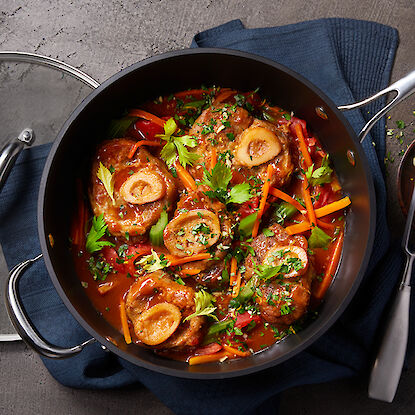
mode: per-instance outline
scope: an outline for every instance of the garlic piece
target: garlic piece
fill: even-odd
[[[271,160],[279,154],[282,148],[279,140],[273,132],[263,127],[252,127],[243,131],[240,137],[239,143],[236,149],[235,156],[236,160],[240,165],[248,167],[258,166]]]
[[[146,171],[141,170],[131,175],[122,185],[120,189],[120,193],[123,199],[129,203],[141,205],[159,200],[165,195],[166,191],[165,183],[160,175],[154,172]]]
[[[144,343],[151,346],[160,344],[169,338],[175,331],[179,325],[181,320],[181,313],[178,307],[172,304],[166,302],[157,304],[142,313],[134,324],[134,330],[138,339]]]

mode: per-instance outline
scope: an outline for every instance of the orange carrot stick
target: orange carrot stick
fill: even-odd
[[[211,258],[211,254],[207,253],[201,253],[190,256],[179,258],[180,257],[175,257],[170,255],[166,255],[167,260],[169,261],[169,265],[167,266],[176,266],[195,261],[208,259]]]
[[[175,166],[178,176],[187,190],[190,191],[197,191],[197,187],[195,182],[193,178],[187,170],[178,162],[177,163],[176,161]]]
[[[233,286],[232,293],[232,297],[235,298],[238,296],[240,290],[241,282],[241,272],[238,272],[237,276],[236,277],[235,282]]]
[[[257,218],[254,224],[252,232],[252,237],[256,237],[258,234],[259,227],[261,220],[261,218],[264,212],[265,206],[269,191],[270,187],[270,181],[272,176],[274,172],[274,168],[270,163],[267,168],[267,173],[265,181],[262,188],[262,193],[258,211],[257,214]]]
[[[322,207],[315,210],[316,217],[319,218],[328,215],[344,208],[351,204],[351,200],[347,195],[346,197]]]
[[[335,243],[333,254],[331,258],[330,262],[327,267],[325,274],[321,282],[313,294],[314,298],[318,300],[322,300],[325,294],[331,283],[335,273],[340,260],[342,249],[344,237],[344,233],[342,230],[339,234],[337,239]]]
[[[312,227],[308,221],[305,221],[298,224],[291,225],[286,227],[285,230],[289,235],[293,235],[295,234],[302,233],[311,229]]]
[[[198,274],[202,271],[201,269],[193,268],[187,268],[182,270],[181,269],[180,274],[184,277],[193,276]]]
[[[152,122],[162,127],[164,127],[165,121],[162,119],[146,111],[139,109],[133,109],[129,112],[128,116],[130,116],[142,118]]]
[[[312,226],[316,226],[316,217],[313,206],[309,189],[308,188],[308,182],[306,176],[303,176],[302,189],[302,193],[303,199],[305,203],[309,220]]]
[[[302,129],[301,124],[297,123],[294,128],[298,139],[299,141],[299,146],[307,168],[311,166],[313,164],[306,144]]]
[[[317,226],[323,229],[332,230],[336,227],[336,225],[332,223],[328,223],[317,219],[316,222],[317,222]]]
[[[128,158],[131,159],[134,155],[138,148],[143,145],[154,146],[163,146],[163,144],[159,142],[157,142],[146,140],[140,140],[142,141],[137,141],[131,148],[129,153],[128,154]]]
[[[247,351],[244,352],[237,349],[233,347],[224,344],[222,345],[224,349],[224,350],[235,355],[242,357],[246,357],[251,355],[251,352]]]
[[[131,339],[130,331],[129,330],[128,323],[125,306],[125,303],[123,299],[121,299],[120,304],[120,315],[125,342],[128,344],[130,344],[132,340]]]
[[[229,282],[231,287],[232,287],[236,279],[237,263],[237,261],[235,257],[233,257],[231,258],[230,267],[230,280]]]
[[[217,152],[215,147],[212,147],[211,154],[210,166],[211,170],[212,171],[215,166],[217,162]]]
[[[227,356],[229,354],[225,351],[221,351],[216,353],[190,357],[188,361],[189,366],[200,364],[211,362],[218,361]]]
[[[304,208],[299,202],[292,197],[285,193],[280,190],[273,187],[270,187],[269,193],[278,198],[283,200],[288,203],[289,203],[294,206],[297,210],[302,211]]]

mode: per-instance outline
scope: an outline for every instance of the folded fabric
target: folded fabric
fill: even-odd
[[[275,413],[279,392],[296,385],[317,383],[366,373],[374,350],[374,340],[382,321],[385,309],[396,285],[402,263],[402,256],[397,249],[389,249],[389,233],[386,221],[386,193],[382,170],[385,147],[384,121],[378,124],[363,145],[375,180],[378,215],[375,245],[366,276],[352,303],[334,326],[307,350],[276,367],[250,376],[225,380],[207,381],[186,380],[158,374],[137,367],[110,353],[106,353],[97,345],[89,346],[77,356],[68,360],[57,361],[42,359],[53,376],[64,385],[79,388],[113,388],[139,382],[156,394],[166,405],[179,414]],[[344,19],[324,19],[281,27],[258,29],[245,29],[239,19],[194,36],[193,47],[219,47],[243,50],[267,57],[285,65],[300,73],[318,86],[338,104],[350,103],[385,87],[388,83],[398,40],[397,30],[376,23]],[[40,252],[36,223],[36,202],[41,172],[50,146],[46,145],[27,150],[21,156],[0,196],[0,241],[9,267]],[[20,290],[25,308],[41,334],[52,343],[62,346],[73,346],[89,337],[65,308],[53,287],[42,261],[31,266],[22,279]],[[346,115],[357,133],[364,124],[367,112],[374,113],[384,103],[380,100],[361,112],[357,110]],[[410,338],[410,350],[413,346],[413,329]]]

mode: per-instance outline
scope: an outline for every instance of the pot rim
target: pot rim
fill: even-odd
[[[45,164],[41,179],[37,208],[38,229],[40,244],[47,270],[54,286],[66,307],[81,326],[101,344],[117,355],[139,367],[167,375],[183,378],[200,379],[222,379],[243,376],[273,367],[287,360],[307,348],[325,333],[337,320],[352,300],[361,282],[368,265],[374,242],[376,215],[376,203],[373,179],[366,156],[356,134],[345,117],[330,98],[316,86],[301,75],[287,67],[264,57],[250,53],[230,49],[212,48],[191,49],[189,48],[165,53],[147,58],[128,67],[113,75],[105,81],[88,95],[74,110],[60,130],[53,144]],[[45,195],[50,169],[61,142],[70,126],[83,110],[93,102],[95,98],[111,85],[122,77],[147,65],[166,59],[195,54],[229,55],[254,60],[273,67],[297,79],[320,97],[342,122],[354,144],[361,160],[369,190],[370,212],[370,221],[367,245],[359,270],[348,292],[336,310],[328,317],[326,322],[317,329],[315,333],[288,352],[282,356],[272,361],[254,364],[250,367],[222,372],[193,372],[172,368],[163,367],[143,360],[138,364],[137,359],[116,346],[97,332],[86,322],[73,305],[59,283],[50,258],[43,217]]]

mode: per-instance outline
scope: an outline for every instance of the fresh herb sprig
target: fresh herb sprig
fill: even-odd
[[[114,244],[108,241],[101,241],[100,238],[102,238],[106,232],[108,227],[103,217],[103,214],[97,217],[93,216],[91,228],[87,235],[86,244],[86,249],[89,253],[93,253],[101,250],[105,246],[114,246]]]
[[[170,118],[164,125],[164,134],[158,134],[157,137],[167,142],[161,150],[161,156],[170,168],[175,161],[177,155],[180,163],[184,168],[187,165],[193,165],[194,162],[199,159],[199,155],[195,153],[191,153],[186,147],[194,148],[197,144],[197,139],[189,135],[177,136],[172,135],[177,131],[177,125],[174,119]]]
[[[213,199],[215,198],[226,204],[233,203],[240,204],[246,202],[252,197],[250,192],[251,188],[249,183],[244,183],[238,184],[229,189],[228,186],[232,178],[232,173],[229,167],[225,165],[222,161],[218,161],[210,173],[205,167],[204,171],[202,184],[207,185],[211,190],[204,192],[208,197]]]
[[[200,291],[196,292],[195,297],[195,312],[184,319],[184,321],[190,320],[192,318],[198,316],[206,316],[210,317],[216,321],[219,321],[214,312],[216,308],[213,304],[215,297],[206,291],[202,289]]]

